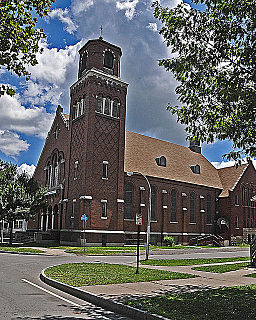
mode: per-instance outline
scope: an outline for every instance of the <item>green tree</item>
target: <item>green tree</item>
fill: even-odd
[[[0,66],[4,67],[19,76],[25,76],[28,80],[29,76],[29,72],[27,70],[27,65],[33,65],[37,64],[36,53],[40,52],[39,47],[39,41],[46,37],[42,29],[37,29],[36,27],[37,21],[36,14],[41,18],[48,15],[51,5],[56,0],[0,0]],[[5,93],[13,95],[15,91],[8,86],[2,85],[0,87],[0,96]]]
[[[159,64],[172,73],[179,83],[176,89],[180,105],[166,107],[177,115],[179,122],[186,125],[187,135],[190,140],[196,139],[209,143],[213,142],[217,139],[222,140],[229,139],[233,144],[233,149],[226,158],[238,159],[243,153],[254,157],[256,153],[256,128],[255,124],[256,104],[256,0],[250,0],[192,0],[195,4],[202,3],[206,9],[202,11],[190,8],[187,4],[181,4],[173,9],[163,8],[158,2],[154,2],[154,16],[162,22],[163,26],[160,31],[171,54],[170,58],[160,60]]]
[[[10,239],[10,244],[12,244],[13,230],[13,225],[17,219],[24,219],[27,221],[32,218],[44,207],[45,203],[44,196],[47,190],[44,188],[38,186],[37,182],[26,173],[24,172],[20,174],[17,170],[17,166],[11,163],[5,162],[0,160],[0,220],[3,220],[9,223]]]

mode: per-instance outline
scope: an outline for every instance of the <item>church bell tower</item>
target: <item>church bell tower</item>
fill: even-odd
[[[106,235],[101,234],[99,230],[123,230],[123,201],[124,179],[125,119],[126,109],[126,97],[128,84],[120,78],[120,61],[122,53],[120,48],[100,38],[95,40],[89,40],[79,51],[80,56],[78,74],[78,79],[70,88],[70,150],[69,173],[69,200],[66,225],[69,229],[82,230],[82,225],[80,220],[81,214],[86,214],[88,218],[87,225],[88,232],[93,229],[94,234],[90,242],[99,242],[101,236],[103,243]],[[108,236],[112,237],[110,232]]]

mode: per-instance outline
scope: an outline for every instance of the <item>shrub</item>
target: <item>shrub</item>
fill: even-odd
[[[171,236],[165,236],[164,239],[164,241],[167,246],[172,246],[170,247],[174,246],[175,242],[173,237]]]

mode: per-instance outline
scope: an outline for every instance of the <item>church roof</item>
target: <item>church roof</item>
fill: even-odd
[[[165,141],[153,138],[132,132],[126,131],[125,160],[125,172],[140,172],[146,175],[160,178],[201,185],[222,189],[222,184],[216,168],[201,154],[193,152],[189,148]],[[158,166],[155,159],[163,155],[166,159],[166,167]],[[195,165],[200,165],[200,174],[193,173],[190,168]]]
[[[221,192],[220,197],[225,197],[229,196],[229,191],[233,189],[240,179],[244,172],[248,166],[248,164],[244,164],[242,165],[237,167],[235,166],[218,169],[218,172],[222,183],[223,189],[222,194]]]

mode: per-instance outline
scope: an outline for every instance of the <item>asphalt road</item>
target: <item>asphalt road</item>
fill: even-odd
[[[136,261],[136,256],[89,256],[85,257],[67,256],[51,256],[25,255],[0,253],[0,320],[7,320],[17,319],[22,320],[53,320],[58,319],[62,320],[85,319],[97,319],[114,320],[118,319],[127,320],[127,318],[102,309],[86,302],[59,291],[41,282],[39,276],[41,270],[48,266],[65,263],[74,262],[94,262],[121,263],[130,264]],[[249,248],[229,251],[221,249],[219,250],[211,249],[183,251],[178,250],[170,256],[163,252],[150,256],[151,259],[163,258],[183,259],[187,258],[247,256],[249,255]]]

